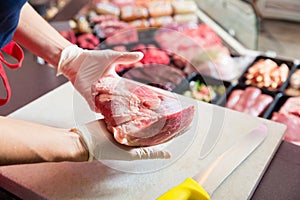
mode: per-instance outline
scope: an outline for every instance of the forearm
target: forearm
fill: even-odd
[[[66,129],[56,128],[51,127],[19,120],[6,117],[0,117],[0,165],[17,164],[27,163],[48,162],[71,161],[86,161],[88,158],[88,152],[84,147],[79,135]]]
[[[22,9],[19,24],[14,36],[14,40],[33,53],[38,56],[42,58],[52,65],[56,67],[59,61],[60,55],[62,50],[66,47],[72,44],[58,33],[47,21],[45,21],[27,2]]]

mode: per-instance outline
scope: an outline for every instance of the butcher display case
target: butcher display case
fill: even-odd
[[[291,77],[298,65],[296,61],[258,51],[259,20],[255,9],[250,1],[232,0],[160,1],[115,1],[92,1],[86,4],[66,22],[68,28],[58,30],[62,35],[73,43],[85,49],[112,49],[118,51],[140,51],[144,53],[144,58],[139,62],[128,65],[117,65],[116,70],[120,76],[184,95],[189,97],[225,107],[259,117],[270,118],[271,112],[277,101],[276,95],[284,94],[285,87],[291,86]],[[246,104],[240,103],[257,97],[261,100]],[[230,101],[235,98],[235,103]],[[298,91],[299,87],[293,89]],[[52,25],[57,26],[57,22]]]
[[[198,7],[210,18],[215,22],[229,34],[243,45],[247,49],[257,50],[258,42],[259,26],[259,22],[258,17],[255,10],[253,6],[249,1],[237,0],[196,0]]]

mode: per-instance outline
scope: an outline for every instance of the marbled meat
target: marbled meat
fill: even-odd
[[[134,81],[122,78],[116,78],[111,76],[107,76],[99,79],[92,89],[95,100],[95,106],[103,115],[108,129],[113,135],[116,141],[122,144],[130,146],[151,146],[163,143],[177,136],[187,130],[192,121],[194,113],[194,106],[187,106],[183,107],[181,103],[174,97],[156,91],[147,86]]]

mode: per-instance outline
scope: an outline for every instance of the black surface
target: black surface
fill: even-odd
[[[287,142],[283,142],[280,146],[276,154],[271,162],[269,167],[264,175],[262,180],[258,186],[253,196],[252,195],[252,200],[296,200],[300,199],[300,147]]]
[[[0,187],[0,199],[5,200],[20,200],[20,198],[4,189]]]

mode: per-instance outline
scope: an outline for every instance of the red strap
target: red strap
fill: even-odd
[[[13,69],[21,67],[22,62],[24,58],[24,54],[22,49],[18,44],[13,41],[12,41],[4,47],[3,46],[2,51],[15,58],[18,62],[12,64],[7,62],[4,58],[2,52],[0,52],[0,75],[6,91],[7,96],[5,97],[7,98],[0,98],[0,106],[6,104],[9,100],[11,96],[11,91],[10,87],[6,74],[2,65],[1,62],[5,63],[8,67]]]

